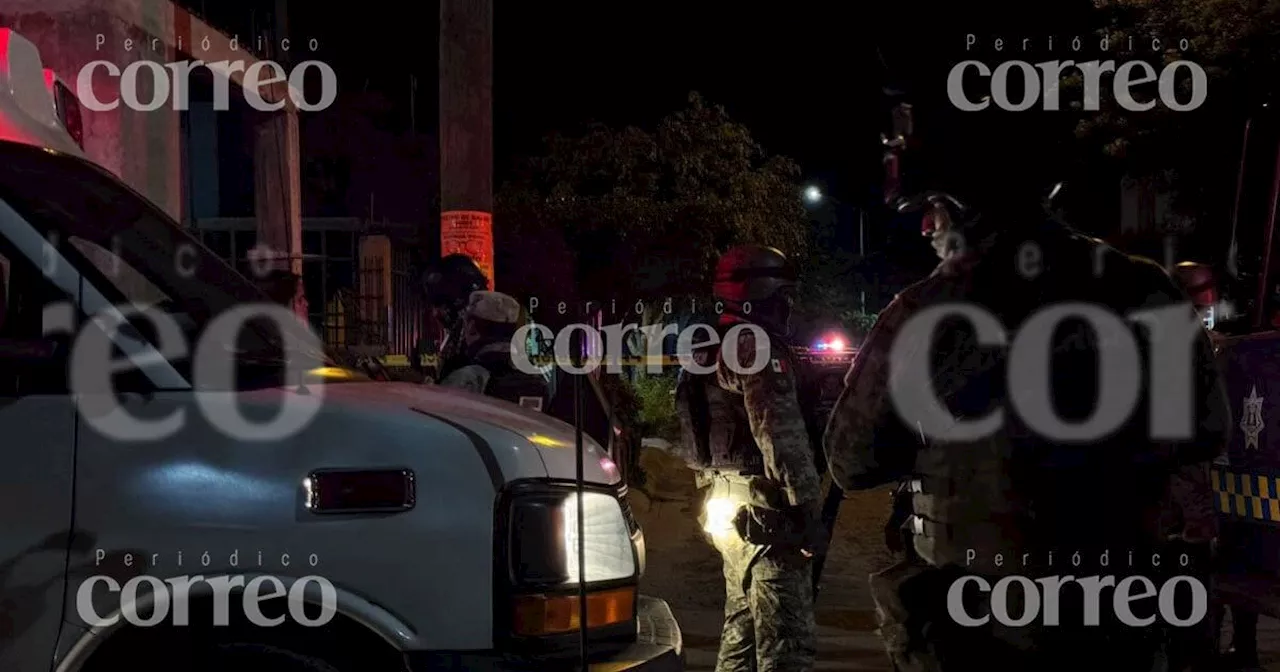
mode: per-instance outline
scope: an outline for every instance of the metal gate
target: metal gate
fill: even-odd
[[[324,339],[327,346],[377,356],[399,355],[408,356],[424,332],[426,319],[425,302],[416,280],[416,275],[408,250],[393,250],[390,270],[383,256],[366,256],[359,260],[357,288],[338,290],[325,308]]]

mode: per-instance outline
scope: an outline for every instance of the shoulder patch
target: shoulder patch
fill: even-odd
[[[771,368],[776,373],[786,373],[789,369],[784,358],[773,358],[771,361]]]

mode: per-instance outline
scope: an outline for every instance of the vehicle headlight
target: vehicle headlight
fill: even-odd
[[[507,495],[507,517],[503,539],[506,543],[508,562],[510,632],[525,637],[572,633],[580,629],[579,584],[587,584],[588,629],[634,625],[639,564],[630,525],[617,491],[591,488],[581,494],[583,554],[579,554],[579,494],[572,485],[529,483],[517,487]]]
[[[566,489],[534,493],[517,497],[512,504],[510,532],[512,582],[518,585],[536,585],[546,587],[576,585],[580,582],[578,500],[578,492]],[[631,578],[637,574],[637,564],[628,524],[619,499],[611,493],[588,491],[582,494],[584,549],[582,568],[588,585]]]

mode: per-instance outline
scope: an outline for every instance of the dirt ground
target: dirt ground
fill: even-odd
[[[696,523],[694,475],[677,460],[657,450],[647,449],[640,460],[649,481],[645,488],[631,488],[630,501],[646,535],[647,565],[642,588],[646,593],[667,599],[682,626],[689,670],[713,670],[723,619],[723,581],[719,557]],[[889,490],[881,489],[853,495],[844,503],[824,572],[823,586],[817,605],[819,632],[819,669],[826,670],[891,670],[875,629],[874,613],[867,587],[867,574],[890,563],[883,542],[883,524],[889,513]]]
[[[683,630],[688,670],[713,670],[723,619],[723,582],[719,557],[696,523],[694,476],[679,460],[652,448],[643,451],[640,463],[648,478],[645,488],[630,488],[631,505],[645,532],[647,564],[642,589],[669,602]],[[867,575],[891,563],[883,542],[883,526],[891,508],[888,488],[851,494],[843,504],[824,573],[823,586],[816,605],[819,628],[819,670],[884,671],[892,670],[876,630],[874,612],[867,585]],[[1259,624],[1259,647],[1264,671],[1280,672],[1280,622],[1263,617]]]

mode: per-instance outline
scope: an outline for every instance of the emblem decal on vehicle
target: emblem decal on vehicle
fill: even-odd
[[[519,399],[519,405],[522,407],[540,412],[543,410],[542,398],[534,396],[521,396]]]
[[[1243,416],[1239,426],[1245,433],[1245,448],[1257,450],[1260,433],[1265,427],[1262,415],[1262,405],[1264,398],[1258,396],[1255,384],[1249,396],[1244,399]]]

